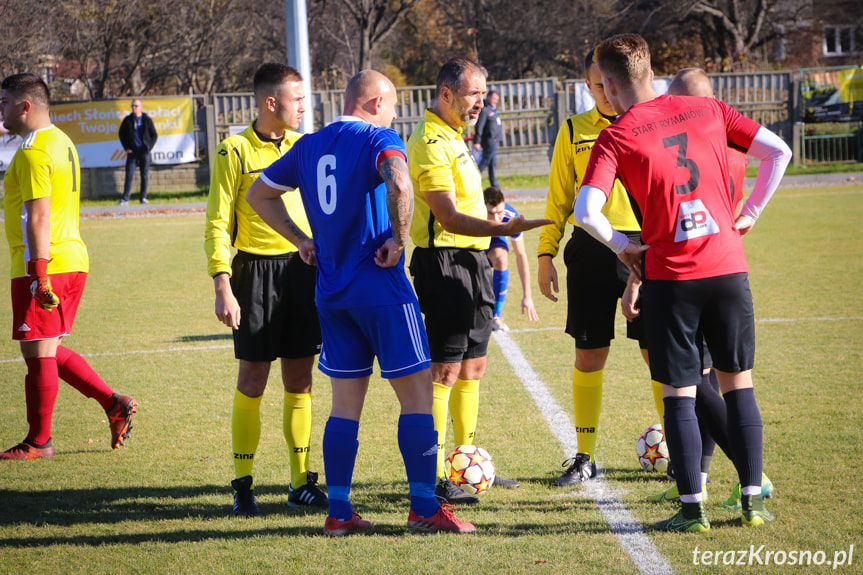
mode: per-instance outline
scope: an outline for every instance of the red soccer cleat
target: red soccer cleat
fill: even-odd
[[[327,517],[324,527],[324,534],[331,536],[343,536],[353,532],[367,530],[373,526],[372,522],[361,519],[360,515],[353,511],[351,520],[344,521],[340,521],[332,517]]]
[[[22,442],[17,445],[7,450],[0,453],[0,459],[11,460],[29,460],[41,458],[50,458],[54,456],[54,448],[49,444],[42,447],[36,447],[26,442]]]
[[[439,532],[444,531],[462,533],[472,533],[476,531],[476,527],[472,524],[458,519],[454,515],[450,510],[452,506],[444,504],[440,506],[437,512],[430,517],[420,517],[411,508],[408,519],[408,524],[409,528],[420,531],[431,532]]]
[[[115,394],[115,403],[106,413],[108,417],[111,434],[111,445],[112,449],[116,449],[125,444],[124,440],[129,437],[132,426],[131,423],[132,415],[136,412],[137,402],[132,398],[128,396],[122,396]]]

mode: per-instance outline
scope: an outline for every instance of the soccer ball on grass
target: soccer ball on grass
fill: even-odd
[[[469,494],[479,495],[489,490],[493,483],[495,476],[495,468],[492,458],[486,450],[480,447],[472,445],[460,445],[453,449],[445,459],[444,465],[447,478]]]
[[[638,438],[636,448],[637,455],[641,466],[644,471],[655,471],[666,473],[668,469],[669,459],[669,454],[662,426],[659,424],[651,426]]]

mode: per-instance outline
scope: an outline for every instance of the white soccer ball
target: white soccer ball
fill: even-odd
[[[669,457],[668,449],[661,423],[651,426],[638,438],[636,448],[637,455],[642,469],[646,471],[656,471],[664,473],[668,471]]]
[[[485,449],[472,445],[460,445],[453,449],[446,458],[444,465],[447,478],[469,494],[479,495],[489,490],[493,483],[495,476],[495,469],[493,459]]]

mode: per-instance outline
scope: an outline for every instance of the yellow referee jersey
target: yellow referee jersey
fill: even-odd
[[[55,125],[29,133],[14,156],[4,177],[5,194],[5,229],[11,252],[11,279],[26,276],[26,261],[31,259],[27,243],[27,214],[24,204],[28,201],[41,198],[50,197],[50,260],[48,266],[48,274],[78,272],[88,272],[89,263],[87,250],[79,234],[79,210],[80,168],[76,148],[67,135]]]
[[[240,133],[227,138],[217,147],[213,167],[207,207],[207,218],[205,232],[205,249],[208,260],[208,272],[211,277],[222,272],[231,273],[231,247],[256,255],[278,255],[297,251],[296,247],[268,226],[246,202],[246,192],[266,167],[286,153],[302,135],[288,130],[279,148],[271,142],[264,142],[258,137],[253,128],[254,123]],[[282,196],[290,216],[305,233],[312,236],[300,196],[299,191],[287,192]]]
[[[455,192],[457,212],[485,220],[487,215],[485,206],[480,172],[459,131],[453,129],[430,110],[426,110],[423,118],[414,129],[407,143],[408,165],[414,190],[415,202],[414,214],[411,227],[411,237],[416,246],[438,248],[444,247],[483,250],[489,248],[490,238],[466,236],[446,232],[434,217],[424,196],[424,192]]]
[[[545,226],[541,229],[538,248],[538,255],[557,255],[567,221],[573,225],[577,226],[572,214],[577,192],[585,173],[593,146],[598,134],[611,123],[594,108],[589,111],[569,117],[557,135],[552,157],[545,217],[556,222]],[[617,179],[602,212],[608,218],[613,228],[620,231],[639,231],[640,227],[631,206],[628,194]]]

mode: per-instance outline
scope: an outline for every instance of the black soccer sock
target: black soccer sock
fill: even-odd
[[[680,495],[700,494],[702,489],[700,475],[701,441],[695,410],[695,399],[688,397],[664,397],[665,410],[666,440],[671,460],[674,462],[676,480]]]
[[[740,483],[743,487],[761,485],[761,479],[763,463],[763,424],[755,398],[753,388],[746,388],[729,392],[724,395],[724,399],[727,406],[728,424],[728,433],[731,444],[734,445],[734,461],[738,474]]]
[[[733,456],[727,432],[727,407],[720,394],[715,372],[711,370],[708,374],[703,374],[701,383],[698,387],[695,408],[699,423],[699,427],[702,433],[703,456],[712,456],[715,444],[733,461]],[[702,462],[702,471],[707,472],[709,468],[709,458],[706,469]]]

